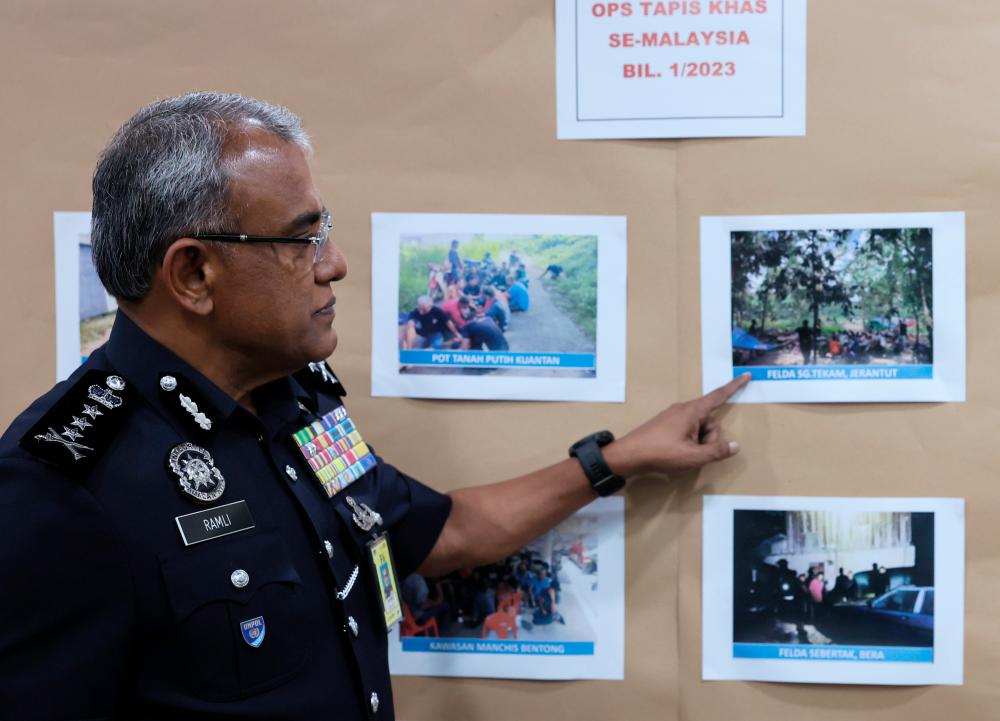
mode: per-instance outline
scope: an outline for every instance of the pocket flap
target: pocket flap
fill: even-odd
[[[246,604],[261,587],[273,583],[303,585],[302,579],[292,563],[291,552],[283,538],[275,532],[265,532],[252,535],[243,535],[207,543],[159,555],[161,571],[176,621],[182,621],[198,608],[209,603],[227,601]],[[242,588],[233,583],[233,573],[240,569],[249,577]]]

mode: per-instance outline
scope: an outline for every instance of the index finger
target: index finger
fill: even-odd
[[[699,406],[703,413],[707,413],[720,407],[726,403],[734,394],[745,386],[751,380],[751,373],[744,373],[739,376],[728,383],[715,389],[698,400]]]

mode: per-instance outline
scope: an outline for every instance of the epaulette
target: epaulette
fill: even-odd
[[[19,441],[20,446],[37,457],[74,475],[83,475],[90,470],[109,446],[135,402],[133,389],[121,376],[108,371],[88,370],[77,380]]]
[[[341,397],[347,396],[346,390],[325,361],[312,363],[292,375],[303,386]]]
[[[159,377],[159,394],[163,404],[189,433],[204,441],[213,435],[218,421],[218,410],[199,391],[196,385],[179,373],[161,373]]]

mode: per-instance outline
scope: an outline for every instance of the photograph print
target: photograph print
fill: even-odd
[[[624,219],[547,216],[489,216],[373,214],[373,386],[375,395],[408,395],[432,397],[615,400],[624,343]]]
[[[616,497],[597,500],[539,538],[497,563],[462,570],[437,578],[412,574],[401,583],[404,618],[390,639],[390,666],[393,674],[511,678],[623,678],[623,500]]]
[[[962,246],[954,231],[960,224],[956,214],[928,214],[923,217],[818,216],[803,224],[800,219],[778,218],[765,227],[760,219],[703,218],[703,242],[716,251],[704,261],[718,264],[722,255],[729,266],[707,271],[715,277],[725,271],[728,298],[717,297],[722,290],[716,283],[703,298],[712,321],[712,358],[715,368],[728,363],[730,377],[750,372],[760,399],[805,400],[932,400],[960,400],[965,383],[954,383],[964,363],[964,316],[955,314],[964,301],[952,281],[964,274]],[[723,327],[728,335],[727,357],[720,358],[718,344]],[[718,327],[720,305],[728,308],[726,324]]]
[[[724,541],[729,541],[729,552],[725,557],[705,556],[706,631],[718,645],[711,652],[725,656],[732,672],[740,664],[768,680],[849,682],[872,673],[872,682],[911,683],[936,675],[942,683],[955,652],[948,637],[961,627],[960,607],[963,555],[961,541],[945,535],[956,532],[955,519],[961,517],[961,502],[949,499],[772,499],[713,497],[706,499],[706,522],[719,531],[719,515],[728,514]],[[723,609],[730,611],[728,639],[715,625]],[[720,583],[722,573],[730,575],[724,589]],[[714,516],[709,509],[724,505]],[[865,667],[860,675],[849,669]]]
[[[54,217],[54,233],[56,277],[57,341],[57,375],[59,380],[65,379],[99,347],[108,340],[117,310],[117,304],[113,296],[107,293],[98,276],[91,255],[91,214],[87,212],[55,212]]]

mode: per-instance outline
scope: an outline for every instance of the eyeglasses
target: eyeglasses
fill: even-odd
[[[315,249],[312,260],[313,264],[317,262],[329,238],[332,228],[332,215],[328,209],[323,209],[320,221],[320,226],[315,235],[307,237],[293,237],[238,234],[197,234],[190,236],[196,239],[220,242],[247,243],[278,243],[308,245],[314,245]]]

